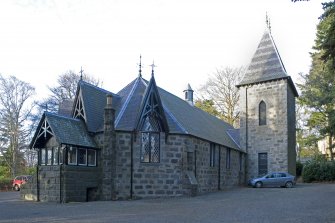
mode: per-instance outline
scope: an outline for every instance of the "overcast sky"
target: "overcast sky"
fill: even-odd
[[[39,97],[48,94],[46,86],[54,86],[58,76],[68,70],[79,73],[81,66],[85,72],[103,81],[103,87],[115,93],[138,76],[139,55],[142,54],[143,77],[149,80],[151,73],[150,65],[154,59],[156,65],[155,72],[156,81],[159,86],[181,97],[185,86],[190,83],[195,92],[217,68],[247,66],[265,30],[265,16],[267,11],[270,18],[273,37],[288,73],[296,82],[299,72],[307,73],[311,62],[309,53],[314,43],[318,18],[322,13],[321,0],[293,3],[289,0],[173,0],[6,0],[1,0],[0,5],[0,73],[5,76],[12,75],[35,86]]]

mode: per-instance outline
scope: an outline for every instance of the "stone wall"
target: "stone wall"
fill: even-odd
[[[65,165],[61,166],[38,166],[38,171],[39,177],[37,182],[37,175],[33,176],[32,181],[24,185],[21,191],[21,198],[25,200],[43,201],[52,202],[75,202],[73,201],[81,202],[91,200],[99,200],[99,187],[101,180],[101,172],[100,168],[95,167],[73,166],[68,166]]]
[[[140,163],[140,149],[141,144],[139,135],[134,135],[133,150],[133,178],[131,179],[131,133],[117,133],[118,156],[117,167],[118,173],[117,186],[119,199],[151,197],[161,197],[186,195],[191,196],[202,193],[210,192],[225,188],[244,184],[244,156],[243,154],[242,169],[240,170],[240,152],[231,149],[231,164],[229,169],[226,168],[226,148],[217,145],[215,158],[216,166],[210,167],[210,143],[206,141],[190,136],[184,135],[169,135],[166,140],[164,132],[160,136],[161,143],[160,152],[160,163]],[[221,156],[219,164],[219,152]],[[131,187],[131,182],[132,180],[132,190]],[[131,197],[131,190],[133,193]]]
[[[229,187],[240,185],[243,178],[244,170],[240,171],[239,155],[241,152],[231,149],[231,163],[230,168],[226,168],[226,148],[216,144],[215,155],[215,166],[210,167],[210,142],[187,135],[168,135],[166,139],[165,133],[160,134],[160,163],[143,163],[140,161],[141,143],[141,135],[128,132],[116,132],[116,176],[114,180],[115,183],[116,195],[115,199],[126,199],[166,197],[172,197],[185,195],[190,196],[215,191]],[[98,161],[98,167],[73,166],[68,165],[58,166],[39,166],[39,185],[40,191],[39,195],[40,201],[69,202],[75,201],[80,202],[91,200],[101,200],[102,165],[100,155],[100,150],[97,155]],[[34,179],[35,186],[28,186],[23,196],[26,199],[37,200],[36,179]],[[101,145],[103,137],[100,133],[95,138],[98,144]]]
[[[116,167],[117,174],[116,175],[117,179],[116,180],[116,190],[117,198],[120,199],[130,199],[131,197],[131,150],[132,142],[131,144],[132,135],[133,134],[129,133],[118,132],[116,135],[117,154]]]
[[[240,126],[240,139],[242,149],[246,150],[248,154],[247,166],[248,174],[248,178],[258,176],[258,153],[268,153],[268,172],[275,171],[288,171],[289,166],[288,161],[288,148],[289,132],[295,136],[295,130],[293,131],[295,127],[295,117],[292,105],[295,101],[288,102],[288,85],[287,80],[278,80],[276,81],[266,82],[249,86],[240,87],[240,109],[241,113]],[[263,100],[266,104],[267,114],[267,124],[259,126],[259,103]],[[248,117],[248,124],[246,124],[246,114]],[[290,112],[288,109],[289,102],[291,107]],[[294,127],[287,127],[292,124]],[[293,143],[293,137],[290,142]],[[248,139],[248,147],[246,143]]]
[[[68,166],[63,166],[62,177],[63,175],[62,182],[64,186],[62,193],[63,202],[67,202],[72,201],[81,202],[95,200],[100,200],[101,173],[101,167],[96,167],[76,166],[66,165]]]
[[[189,139],[191,142],[191,146],[193,146],[196,153],[196,168],[195,172],[196,178],[198,182],[198,192],[201,193],[210,192],[241,185],[245,185],[245,174],[244,176],[245,168],[244,166],[245,162],[245,153],[232,149],[230,149],[230,165],[231,166],[227,167],[227,148],[222,146],[216,145],[215,148],[215,162],[214,166],[210,166],[210,143],[206,141],[197,138],[189,137]],[[240,164],[240,154],[242,154],[242,159]]]
[[[288,129],[288,172],[295,176],[296,174],[296,121],[295,100],[295,96],[291,87],[288,87],[287,93],[288,93],[287,105],[288,109],[288,124],[289,122]]]
[[[184,145],[184,137],[169,135],[166,142],[165,133],[160,133],[160,163],[141,163],[140,158],[140,154],[141,142],[140,135],[137,135],[133,147],[133,162],[134,169],[133,176],[133,187],[134,197],[155,197],[178,196],[182,196],[185,192],[183,185],[182,156]]]

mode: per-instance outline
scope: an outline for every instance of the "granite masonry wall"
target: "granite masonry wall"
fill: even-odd
[[[38,166],[38,181],[37,178],[37,174],[33,176],[32,181],[24,185],[21,191],[21,198],[27,200],[41,201],[56,202],[71,202],[75,201],[79,202],[95,200],[99,200],[99,185],[101,172],[100,168],[95,167],[73,166],[61,165],[63,166]]]
[[[240,87],[240,136],[241,148],[247,152],[248,156],[247,162],[248,178],[258,176],[258,153],[267,153],[268,157],[268,172],[275,171],[290,171],[293,167],[295,163],[295,151],[292,145],[295,144],[295,122],[294,97],[288,86],[287,80],[278,80],[276,81],[266,82],[249,86]],[[266,104],[266,117],[267,121],[266,125],[259,125],[259,104],[263,100]],[[248,117],[246,125],[246,113]]]
[[[292,174],[292,175],[296,175],[296,124],[295,97],[292,88],[288,87],[287,92],[287,97],[288,117],[288,167],[288,172]]]
[[[138,198],[149,197],[159,197],[180,196],[184,195],[191,196],[201,193],[211,192],[230,187],[244,184],[244,155],[239,155],[244,153],[231,149],[230,158],[230,167],[226,168],[226,148],[216,145],[216,166],[210,167],[210,143],[206,141],[190,136],[184,135],[168,135],[167,140],[164,133],[160,134],[160,163],[144,163],[140,162],[140,153],[141,143],[139,134],[122,133],[117,132],[117,143],[118,147],[117,152],[118,156],[117,161],[117,189],[118,199]],[[131,154],[133,154],[133,172],[131,175]],[[131,146],[133,151],[131,153]]]
[[[140,133],[121,132],[117,130],[116,135],[116,176],[113,180],[115,188],[115,196],[109,199],[114,200],[164,197],[187,196],[194,196],[198,194],[216,191],[229,187],[236,186],[244,183],[244,168],[240,167],[246,162],[240,163],[240,154],[245,154],[238,151],[231,149],[230,156],[230,165],[227,169],[226,162],[227,148],[217,145],[215,149],[215,166],[210,166],[210,142],[187,135],[172,135],[170,134],[166,137],[165,133],[160,133],[160,163],[143,163],[140,161],[141,143]],[[98,151],[97,156],[97,160],[98,167],[72,166],[71,165],[55,166],[39,166],[39,201],[66,202],[71,202],[75,201],[80,202],[94,200],[106,200],[102,197],[102,151]],[[25,186],[22,190],[22,198],[29,200],[37,200],[37,182],[35,176],[33,181]],[[103,134],[96,134],[95,139],[100,148],[103,143]]]

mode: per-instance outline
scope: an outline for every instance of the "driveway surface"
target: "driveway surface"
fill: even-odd
[[[190,197],[159,199],[146,199],[131,201],[105,201],[81,203],[68,203],[64,204],[21,201],[18,192],[0,192],[0,222],[81,222],[85,223],[106,222],[134,222],[138,223],[163,222],[238,222],[281,222],[307,223],[312,222],[320,223],[329,222],[335,222],[335,184],[298,184],[296,187],[287,189],[285,188],[263,188],[259,189],[251,188],[237,188],[203,195],[195,197]]]

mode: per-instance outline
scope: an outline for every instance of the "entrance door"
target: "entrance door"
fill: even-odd
[[[258,156],[258,173],[259,175],[263,175],[267,174],[268,170],[268,158],[267,153],[259,153]]]

